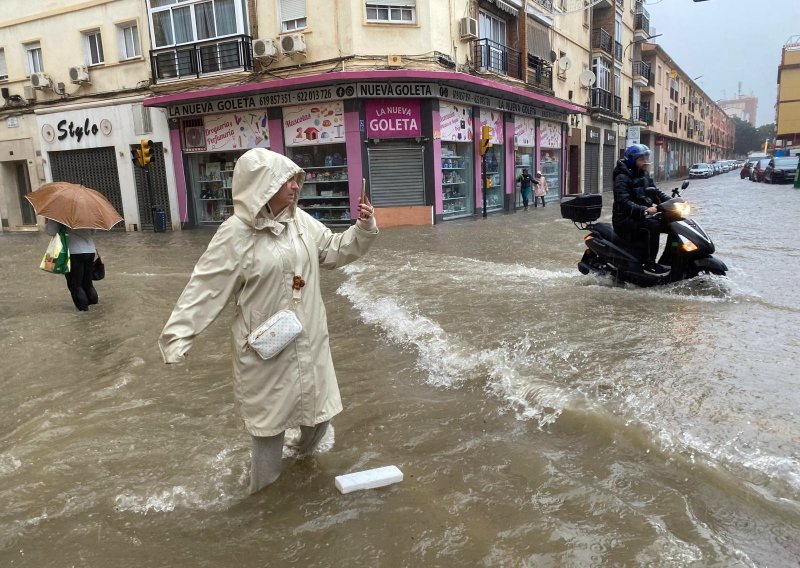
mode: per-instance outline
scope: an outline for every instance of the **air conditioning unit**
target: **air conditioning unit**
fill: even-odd
[[[36,93],[34,88],[30,85],[23,85],[23,95],[26,100],[31,101],[36,100]]]
[[[281,51],[286,55],[292,55],[298,53],[306,53],[306,45],[303,33],[296,33],[296,34],[286,35],[280,38]]]
[[[48,75],[44,73],[32,73],[30,77],[31,85],[36,89],[42,89],[51,88],[51,81]]]
[[[89,76],[89,72],[87,66],[82,65],[78,66],[70,67],[68,72],[69,76],[71,82],[77,84],[86,83],[90,82]]]
[[[278,50],[274,40],[270,38],[266,39],[257,39],[253,41],[253,53],[255,58],[273,58],[278,55]]]
[[[460,20],[460,38],[463,40],[471,40],[478,39],[478,22],[475,18],[465,17]]]

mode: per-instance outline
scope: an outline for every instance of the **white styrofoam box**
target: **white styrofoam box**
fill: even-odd
[[[378,468],[337,476],[335,479],[335,486],[341,493],[345,494],[354,491],[381,487],[403,481],[403,474],[401,470],[395,466],[386,466]]]

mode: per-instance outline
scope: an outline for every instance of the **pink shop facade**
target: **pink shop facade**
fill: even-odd
[[[567,122],[570,114],[585,113],[585,107],[508,85],[453,72],[373,71],[369,72],[343,72],[157,96],[147,99],[144,105],[166,109],[181,226],[188,227],[219,224],[232,214],[231,181],[237,158],[250,148],[263,147],[286,155],[305,170],[306,176],[298,204],[310,214],[328,225],[348,225],[354,219],[363,178],[383,226],[433,223],[482,215],[485,191],[487,213],[513,212],[521,205],[516,179],[523,169],[542,172],[548,183],[547,200],[558,200],[565,191]],[[492,127],[493,143],[486,156],[486,181],[482,183],[482,162],[478,143],[483,125]]]

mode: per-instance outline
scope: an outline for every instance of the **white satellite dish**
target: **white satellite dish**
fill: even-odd
[[[587,69],[582,72],[579,78],[580,83],[583,87],[587,88],[593,85],[596,81],[596,77],[595,73]]]
[[[559,67],[562,72],[566,72],[571,66],[571,61],[568,57],[564,56],[559,59],[558,63]]]

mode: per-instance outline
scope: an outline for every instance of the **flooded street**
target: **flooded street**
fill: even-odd
[[[86,313],[75,312],[63,279],[37,270],[48,236],[0,233],[0,343],[3,395],[0,399],[0,566],[311,566],[790,566],[800,559],[800,309],[796,299],[800,257],[800,190],[741,181],[736,171],[692,184],[683,194],[730,270],[727,278],[705,277],[657,289],[622,288],[577,272],[585,234],[559,216],[558,204],[506,216],[384,231],[365,260],[326,275],[322,285],[331,330],[331,346],[345,408],[315,459],[286,465],[282,478],[261,493],[248,497],[250,440],[235,414],[231,381],[230,306],[196,342],[186,365],[165,367],[155,341],[212,232],[101,234],[96,239],[108,276],[97,285],[101,303]],[[395,464],[406,474],[399,486],[342,495],[333,487],[336,474]],[[610,195],[603,216],[610,220]]]

